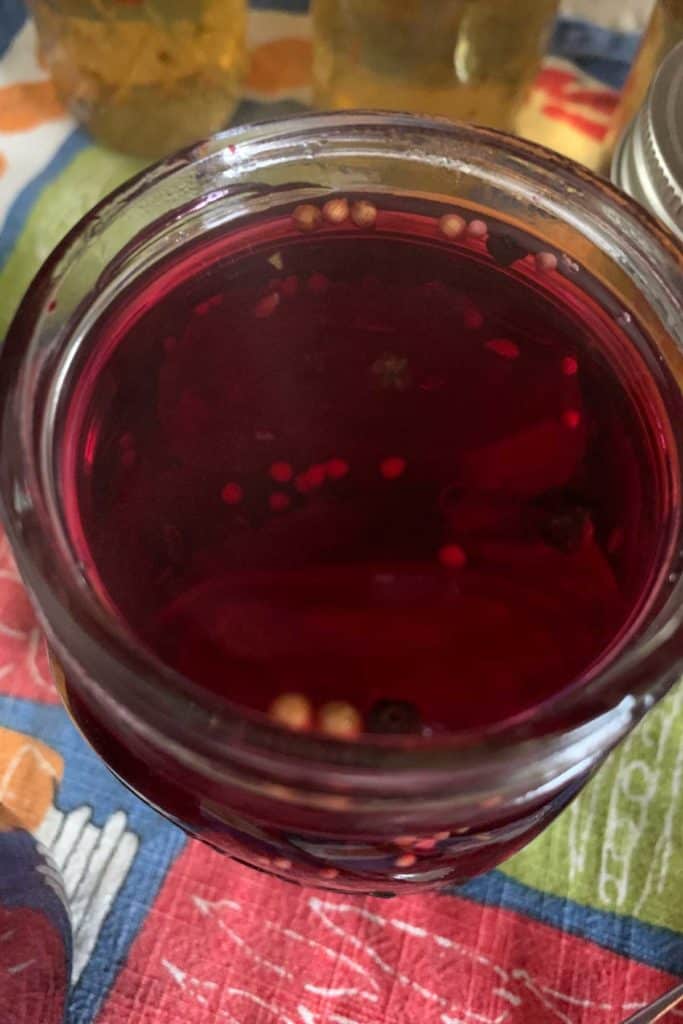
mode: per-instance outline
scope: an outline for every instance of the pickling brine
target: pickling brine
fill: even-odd
[[[426,5],[420,0],[347,0],[313,0],[314,54],[314,97],[320,108],[374,108],[412,111],[472,121],[498,128],[510,128],[538,70],[554,21],[558,0],[440,0]]]
[[[98,140],[116,149],[144,157],[163,156],[227,125],[238,100],[238,89],[246,61],[245,36],[246,0],[89,0],[33,0],[33,12],[39,36],[42,57],[51,74],[61,99]]]

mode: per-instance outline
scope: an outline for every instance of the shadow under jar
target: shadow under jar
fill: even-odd
[[[0,360],[2,391],[0,482],[5,522],[23,575],[45,627],[64,703],[87,738],[122,781],[185,829],[238,859],[300,883],[389,894],[459,882],[495,865],[533,837],[566,805],[611,748],[673,683],[681,665],[681,259],[675,243],[638,206],[586,171],[544,150],[486,130],[397,115],[357,113],[309,117],[228,132],[146,172],[104,201],[66,238],[40,271],[16,316]],[[284,705],[289,712],[290,729],[272,717]]]

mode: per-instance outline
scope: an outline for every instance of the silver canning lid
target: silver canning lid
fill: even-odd
[[[613,182],[646,207],[683,241],[683,41],[668,54],[655,76],[645,103],[623,136],[613,159],[611,175]]]

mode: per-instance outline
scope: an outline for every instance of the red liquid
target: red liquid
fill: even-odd
[[[494,725],[523,714],[580,679],[622,642],[646,605],[665,513],[658,483],[655,394],[614,309],[604,313],[574,282],[609,306],[611,298],[573,264],[542,274],[530,254],[539,244],[489,221],[490,241],[448,242],[431,218],[385,208],[372,231],[345,226],[312,234],[298,233],[288,217],[220,237],[150,277],[101,324],[68,416],[67,463],[78,479],[68,515],[86,568],[118,615],[162,658],[208,690],[262,712],[283,692],[305,693],[316,709],[328,700],[351,702],[370,731],[394,728],[376,714],[379,701],[407,702],[410,731],[426,734]],[[189,779],[176,790],[133,761],[82,713],[80,723],[117,771],[179,821],[253,863],[254,851],[236,813],[230,840],[207,831]],[[482,854],[470,839],[465,851],[430,849],[429,856],[454,862],[438,879],[467,877],[500,860],[538,831],[570,796],[566,791],[521,827],[503,810],[493,813]],[[359,878],[396,874],[395,855],[368,845],[340,867],[321,833],[323,857],[348,888]],[[294,822],[284,832],[266,828],[268,851],[292,853]],[[307,859],[317,850],[308,832]]]
[[[588,328],[539,289],[548,279],[530,272],[528,284],[475,251],[356,232],[325,239],[296,234],[242,258],[219,260],[163,298],[153,286],[139,301],[152,306],[120,339],[90,403],[80,500],[83,527],[102,585],[131,627],[182,673],[232,700],[264,711],[280,692],[303,692],[315,703],[346,699],[366,715],[378,699],[414,702],[425,728],[456,730],[499,721],[524,711],[571,683],[613,644],[641,598],[653,557],[656,502],[647,503],[648,442],[632,402],[597,353]],[[277,251],[280,273],[266,262]]]

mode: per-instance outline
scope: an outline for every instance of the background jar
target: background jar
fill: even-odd
[[[537,72],[551,32],[558,6],[557,0],[439,0],[426,4],[420,0],[312,0],[314,47],[314,98],[317,106],[324,109],[369,108],[412,111],[466,120],[498,128],[510,128]]]
[[[121,0],[33,0],[32,5],[42,57],[54,80],[57,91],[74,116],[88,128],[97,140],[118,150],[149,158],[160,157],[226,126],[236,106],[246,59],[246,0]]]
[[[655,74],[668,53],[683,39],[683,0],[656,0],[649,23],[645,32],[618,105],[610,124],[609,132],[605,145],[605,159],[603,171],[608,170],[609,160],[619,135],[626,129],[645,101],[648,90]]]

